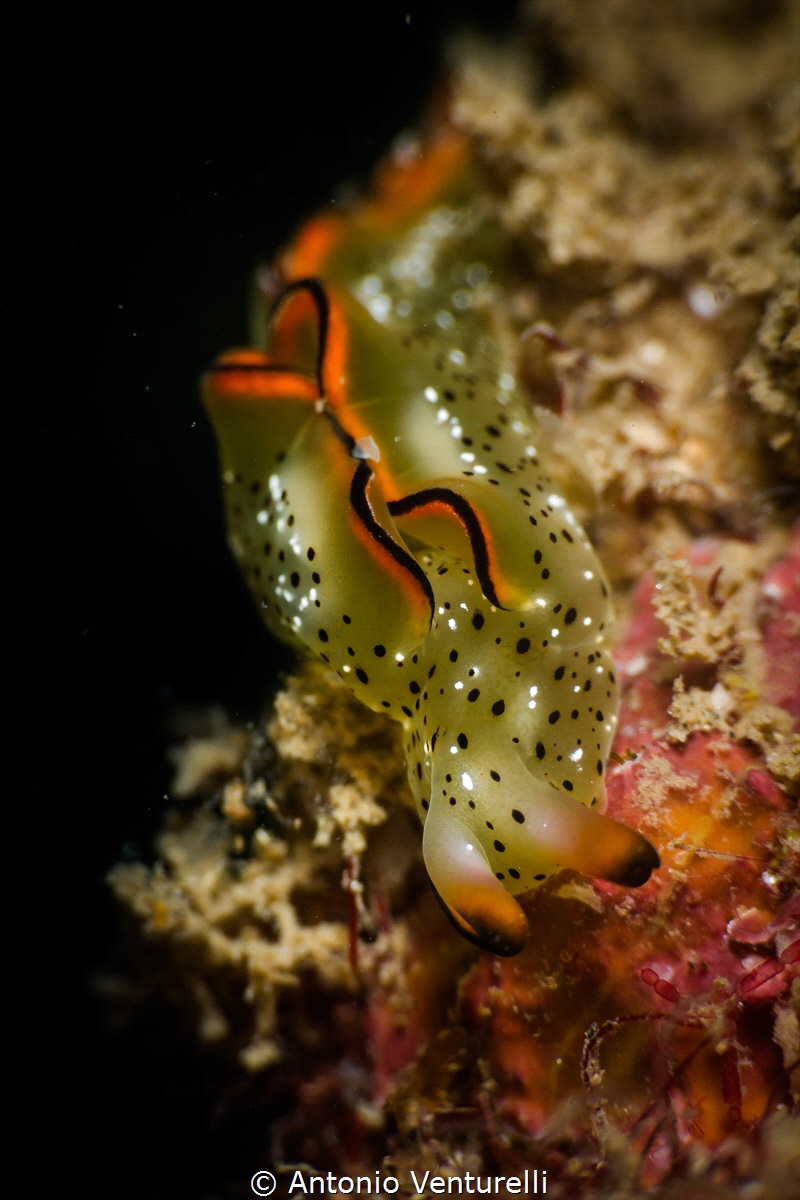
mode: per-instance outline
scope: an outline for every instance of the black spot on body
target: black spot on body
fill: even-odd
[[[328,642],[329,639],[328,634],[323,628],[318,631],[318,638],[323,642]]]
[[[563,781],[563,786],[567,791],[571,792],[574,790],[572,782],[568,780]]]
[[[373,652],[376,657],[383,658],[386,654],[386,648],[382,644],[374,645]]]
[[[465,733],[461,732],[458,735],[456,740],[461,749],[468,749],[468,739]]]
[[[514,868],[509,868],[509,875],[515,880],[520,878],[520,874],[518,870]]]
[[[496,851],[501,852],[499,853],[505,852],[506,847],[503,843],[496,839],[495,839],[493,844]]]
[[[575,621],[577,614],[577,610],[573,607],[568,610],[565,615],[564,621],[565,625],[571,625]]]
[[[369,679],[367,674],[362,668],[358,667],[355,672],[358,679],[365,685],[369,683]]]
[[[492,769],[490,772],[491,777],[494,781],[499,782],[501,778],[498,772]]]
[[[505,710],[505,704],[502,699],[495,702],[492,706],[491,710],[494,715],[498,716],[503,714]]]
[[[523,824],[525,819],[523,813],[516,809],[512,809],[511,814],[513,819],[518,823]]]
[[[542,553],[537,549],[534,553],[534,561],[537,565],[541,563],[542,559]]]
[[[415,695],[419,694],[421,690],[420,684],[413,680],[409,684],[409,690]]]
[[[468,694],[467,698],[470,703],[474,703],[480,695],[480,690],[476,688],[471,690]]]
[[[563,665],[562,665],[555,670],[554,675],[554,680],[560,680],[564,677],[565,669]]]
[[[483,626],[485,622],[483,614],[478,610],[473,614],[472,621],[472,625],[476,630],[480,630]]]
[[[312,547],[307,550],[307,557],[309,561],[313,561],[315,557],[315,551]]]
[[[449,657],[450,661],[454,663],[458,660],[458,650],[451,650]]]
[[[290,577],[290,581],[293,587],[298,588],[300,581],[300,576],[298,572],[293,572]]]
[[[560,712],[557,710],[555,710],[548,715],[548,720],[551,725],[557,723],[560,718]]]
[[[544,744],[540,740],[536,745],[536,754],[538,759],[540,760],[544,759],[546,753]]]
[[[522,637],[517,641],[516,648],[517,653],[524,654],[530,649],[530,639],[526,637]]]

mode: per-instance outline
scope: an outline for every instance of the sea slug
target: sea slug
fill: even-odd
[[[384,166],[371,200],[309,221],[277,263],[275,296],[263,347],[235,350],[219,357],[203,380],[204,400],[219,440],[231,545],[270,629],[329,664],[365,703],[403,723],[409,780],[424,830],[424,860],[439,900],[463,936],[498,955],[516,955],[528,937],[527,919],[514,897],[566,867],[636,888],[660,862],[651,844],[629,827],[604,817],[604,770],[616,721],[617,685],[608,643],[613,610],[603,572],[591,545],[546,468],[538,420],[516,379],[512,339],[490,301],[506,269],[507,244],[499,225],[475,196],[469,149],[463,138],[447,130],[423,150]]]

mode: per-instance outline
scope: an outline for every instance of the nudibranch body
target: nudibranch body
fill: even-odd
[[[385,167],[374,198],[349,212],[313,218],[278,263],[281,282],[263,348],[233,351],[219,358],[204,380],[204,399],[220,443],[231,545],[268,624],[275,632],[329,664],[365,703],[403,723],[410,785],[424,826],[423,853],[431,881],[450,918],[467,938],[498,954],[517,954],[527,939],[527,920],[514,897],[565,867],[634,887],[647,880],[659,857],[640,834],[601,815],[605,803],[603,774],[616,719],[617,687],[608,645],[612,611],[602,569],[585,534],[545,468],[537,419],[514,377],[513,342],[490,301],[494,281],[504,275],[505,241],[498,224],[474,197],[468,149],[462,139],[447,132],[413,162]]]

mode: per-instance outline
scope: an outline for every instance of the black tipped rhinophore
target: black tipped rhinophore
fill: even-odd
[[[463,938],[480,949],[502,957],[513,957],[519,954],[524,949],[528,939],[527,934],[522,941],[516,939],[512,942],[506,939],[499,930],[479,930],[470,925],[450,908],[442,898],[433,883],[429,880],[432,891],[438,903],[452,925]]]
[[[642,838],[633,856],[627,859],[621,867],[618,874],[610,877],[611,881],[629,888],[638,888],[645,884],[649,879],[653,871],[660,867],[661,863],[659,855],[653,846],[646,839]]]

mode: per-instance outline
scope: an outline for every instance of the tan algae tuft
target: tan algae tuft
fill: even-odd
[[[800,471],[797,266],[800,104],[796,87],[797,4],[714,0],[647,6],[636,0],[540,0],[514,55],[469,45],[454,54],[446,116],[474,139],[486,194],[508,228],[517,278],[508,296],[496,296],[520,337],[515,352],[534,403],[550,408],[565,479],[581,503],[627,619],[617,650],[624,705],[609,782],[611,814],[641,825],[665,854],[662,875],[633,897],[565,874],[530,901],[530,916],[540,933],[522,959],[503,964],[462,944],[430,900],[407,798],[397,726],[362,708],[333,676],[307,666],[290,679],[264,724],[249,732],[225,731],[181,756],[180,806],[169,816],[155,867],[119,865],[110,881],[169,975],[171,996],[194,1015],[199,1038],[227,1047],[251,1073],[306,1055],[302,1083],[285,1076],[296,1107],[281,1127],[264,1133],[264,1153],[329,1170],[353,1168],[340,1146],[361,1146],[357,1165],[455,1174],[547,1168],[550,1194],[713,1196],[795,1194],[797,1098],[797,878],[797,550],[788,554],[792,495]],[[562,87],[536,98],[541,47],[562,61]],[[321,1046],[338,1061],[315,1065]]]

